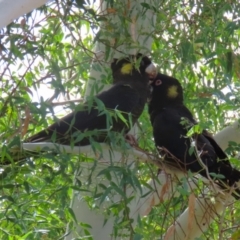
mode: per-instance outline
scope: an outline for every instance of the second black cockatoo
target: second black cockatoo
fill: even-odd
[[[111,65],[113,80],[114,83],[110,89],[97,95],[90,101],[76,108],[76,110],[62,118],[47,128],[25,140],[28,142],[42,142],[51,141],[62,144],[69,145],[86,145],[90,144],[90,137],[87,137],[82,134],[87,131],[94,131],[91,135],[91,139],[98,142],[104,142],[106,139],[107,131],[109,130],[117,132],[127,133],[132,124],[134,124],[141,114],[143,110],[149,94],[149,76],[154,75],[156,70],[150,59],[145,56],[138,55],[137,57],[131,56],[127,58],[118,60],[116,58]],[[139,66],[134,65],[138,61]],[[119,114],[113,113],[118,110]],[[98,108],[102,105],[101,109]]]
[[[226,188],[226,185],[235,187],[236,183],[240,180],[240,172],[232,167],[227,156],[208,132],[204,130],[200,133],[193,133],[192,137],[187,137],[187,134],[191,127],[197,124],[188,108],[184,105],[183,98],[183,90],[178,80],[172,77],[159,73],[152,82],[152,95],[149,104],[149,113],[153,129],[154,140],[160,154],[171,164],[186,171],[190,170],[195,173],[198,173],[205,177],[210,177],[219,185],[223,188]],[[236,190],[233,194],[234,198],[239,198],[240,191]]]

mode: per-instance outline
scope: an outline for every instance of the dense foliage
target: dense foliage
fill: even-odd
[[[130,21],[125,14],[123,1],[108,1],[108,10],[106,15],[98,15],[96,5],[83,1],[56,0],[19,18],[0,31],[0,123],[1,157],[12,159],[8,154],[11,147],[27,136],[42,129],[55,120],[55,116],[61,116],[75,108],[79,101],[85,94],[92,60],[95,56],[93,47],[96,42],[102,42],[110,50],[109,34],[111,33],[111,25],[102,25],[107,19],[107,14],[116,14],[122,27],[114,31],[114,37],[119,40],[119,44],[132,41],[125,31]],[[152,33],[153,41],[151,55],[161,72],[174,76],[180,80],[185,90],[185,103],[192,110],[202,126],[215,133],[230,123],[239,118],[240,96],[239,90],[240,64],[239,48],[240,28],[240,3],[236,1],[182,1],[170,0],[158,2],[154,7],[145,2],[141,5],[146,9],[150,9],[157,18],[156,24]],[[54,155],[47,154],[37,159],[31,159],[21,166],[14,163],[7,169],[8,175],[3,174],[1,183],[0,232],[1,239],[57,239],[64,235],[67,223],[76,221],[73,210],[69,207],[73,190],[85,191],[93,180],[91,174],[83,183],[80,179],[73,185],[73,177],[76,169],[81,169],[81,163],[94,161],[83,155],[73,156],[69,154]],[[184,183],[176,189],[182,194],[155,207],[148,216],[140,220],[138,226],[132,234],[136,239],[159,239],[174,220],[188,205],[189,194]],[[100,174],[110,179],[112,172],[124,179],[118,186],[112,185],[111,190],[106,186],[99,186],[99,191],[88,197],[89,207],[95,208],[94,199],[98,199],[102,203],[112,190],[124,195],[120,190],[128,184],[141,189],[141,184],[146,186],[148,181],[152,176],[156,176],[157,170],[149,164],[139,164],[133,169],[129,165],[119,168],[109,168]],[[227,208],[223,220],[220,216],[211,226],[201,239],[227,239],[234,234],[238,236],[240,215],[239,204]],[[139,120],[140,130],[139,145],[147,151],[155,153],[147,109]],[[126,199],[121,203],[113,205],[109,209],[117,216],[119,211],[124,209],[127,215],[126,203],[130,199]],[[99,72],[105,84],[111,83],[111,78],[108,73]],[[119,228],[130,224],[126,218],[115,220]],[[238,164],[233,151],[229,151],[234,163]],[[99,32],[99,26],[107,28]],[[88,234],[88,225],[84,233]]]

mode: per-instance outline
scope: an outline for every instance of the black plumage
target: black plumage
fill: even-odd
[[[155,69],[149,58],[139,55],[136,57],[132,56],[124,59],[119,60],[115,59],[111,65],[113,80],[114,83],[110,89],[97,95],[91,100],[87,101],[84,105],[80,105],[76,110],[62,118],[47,128],[25,140],[28,142],[43,142],[50,141],[62,144],[71,145],[86,145],[90,144],[90,139],[99,142],[104,142],[108,131],[122,132],[124,134],[128,132],[132,124],[134,124],[142,113],[145,104],[149,95],[149,76],[155,72]],[[139,61],[139,67],[135,66],[135,61]],[[119,116],[121,114],[126,120],[122,120]],[[114,110],[118,110],[120,114],[117,114]],[[88,136],[85,134],[88,130]]]
[[[233,186],[240,180],[240,172],[232,167],[227,156],[208,132],[204,130],[200,133],[194,133],[191,138],[186,136],[191,127],[197,124],[192,114],[183,102],[183,90],[178,80],[172,77],[159,73],[152,83],[152,95],[149,104],[149,112],[151,121],[153,128],[153,132],[155,143],[161,155],[171,164],[186,171],[190,170],[195,173],[198,173],[205,177],[210,177],[223,188],[226,188],[226,185]],[[234,192],[233,197],[240,198]],[[240,190],[236,190],[237,194],[239,194]]]

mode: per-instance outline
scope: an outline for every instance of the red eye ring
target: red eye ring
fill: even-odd
[[[162,81],[159,79],[155,81],[155,86],[158,86],[162,84]]]

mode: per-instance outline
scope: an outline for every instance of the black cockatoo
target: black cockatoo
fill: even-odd
[[[89,145],[89,137],[79,137],[81,133],[94,130],[100,130],[91,137],[96,141],[104,143],[106,136],[106,132],[109,130],[119,132],[127,133],[130,127],[130,123],[134,124],[141,114],[143,110],[149,94],[149,75],[154,74],[155,68],[148,57],[139,56],[141,59],[139,68],[136,68],[135,63],[137,58],[131,57],[123,59],[119,61],[115,59],[111,66],[114,83],[111,88],[95,96],[91,104],[88,102],[78,108],[73,112],[60,119],[55,123],[38,133],[30,137],[25,141],[30,142],[35,142],[54,141],[57,143],[69,145],[74,142],[74,145]],[[118,115],[110,117],[116,109],[125,118],[126,122],[117,117]],[[103,109],[99,109],[99,102],[102,102],[104,106]]]
[[[232,167],[227,156],[208,132],[204,130],[200,133],[194,133],[191,138],[186,136],[191,127],[197,124],[188,108],[183,104],[183,90],[178,80],[172,77],[159,73],[151,83],[152,89],[152,95],[149,104],[149,112],[150,118],[153,128],[153,133],[156,146],[160,154],[170,163],[177,167],[187,171],[190,170],[195,173],[198,173],[205,177],[209,176],[219,185],[223,188],[226,188],[226,185],[233,186],[240,180],[240,172]],[[239,198],[240,191],[236,190],[237,195],[233,193],[234,198]]]
[[[91,140],[99,142],[105,142],[109,130],[112,131],[125,134],[129,131],[131,126],[135,123],[141,114],[148,97],[150,96],[149,77],[156,76],[156,69],[149,58],[140,54],[136,56],[131,56],[119,60],[115,59],[111,65],[113,80],[113,84],[111,88],[91,98],[83,104],[78,106],[75,111],[67,115],[45,129],[26,139],[24,142],[36,143],[39,142],[53,142],[66,145],[77,146],[89,145]],[[19,156],[18,160],[24,159],[29,154],[25,154],[23,157]],[[2,161],[3,164],[9,163],[8,159],[7,161]]]

